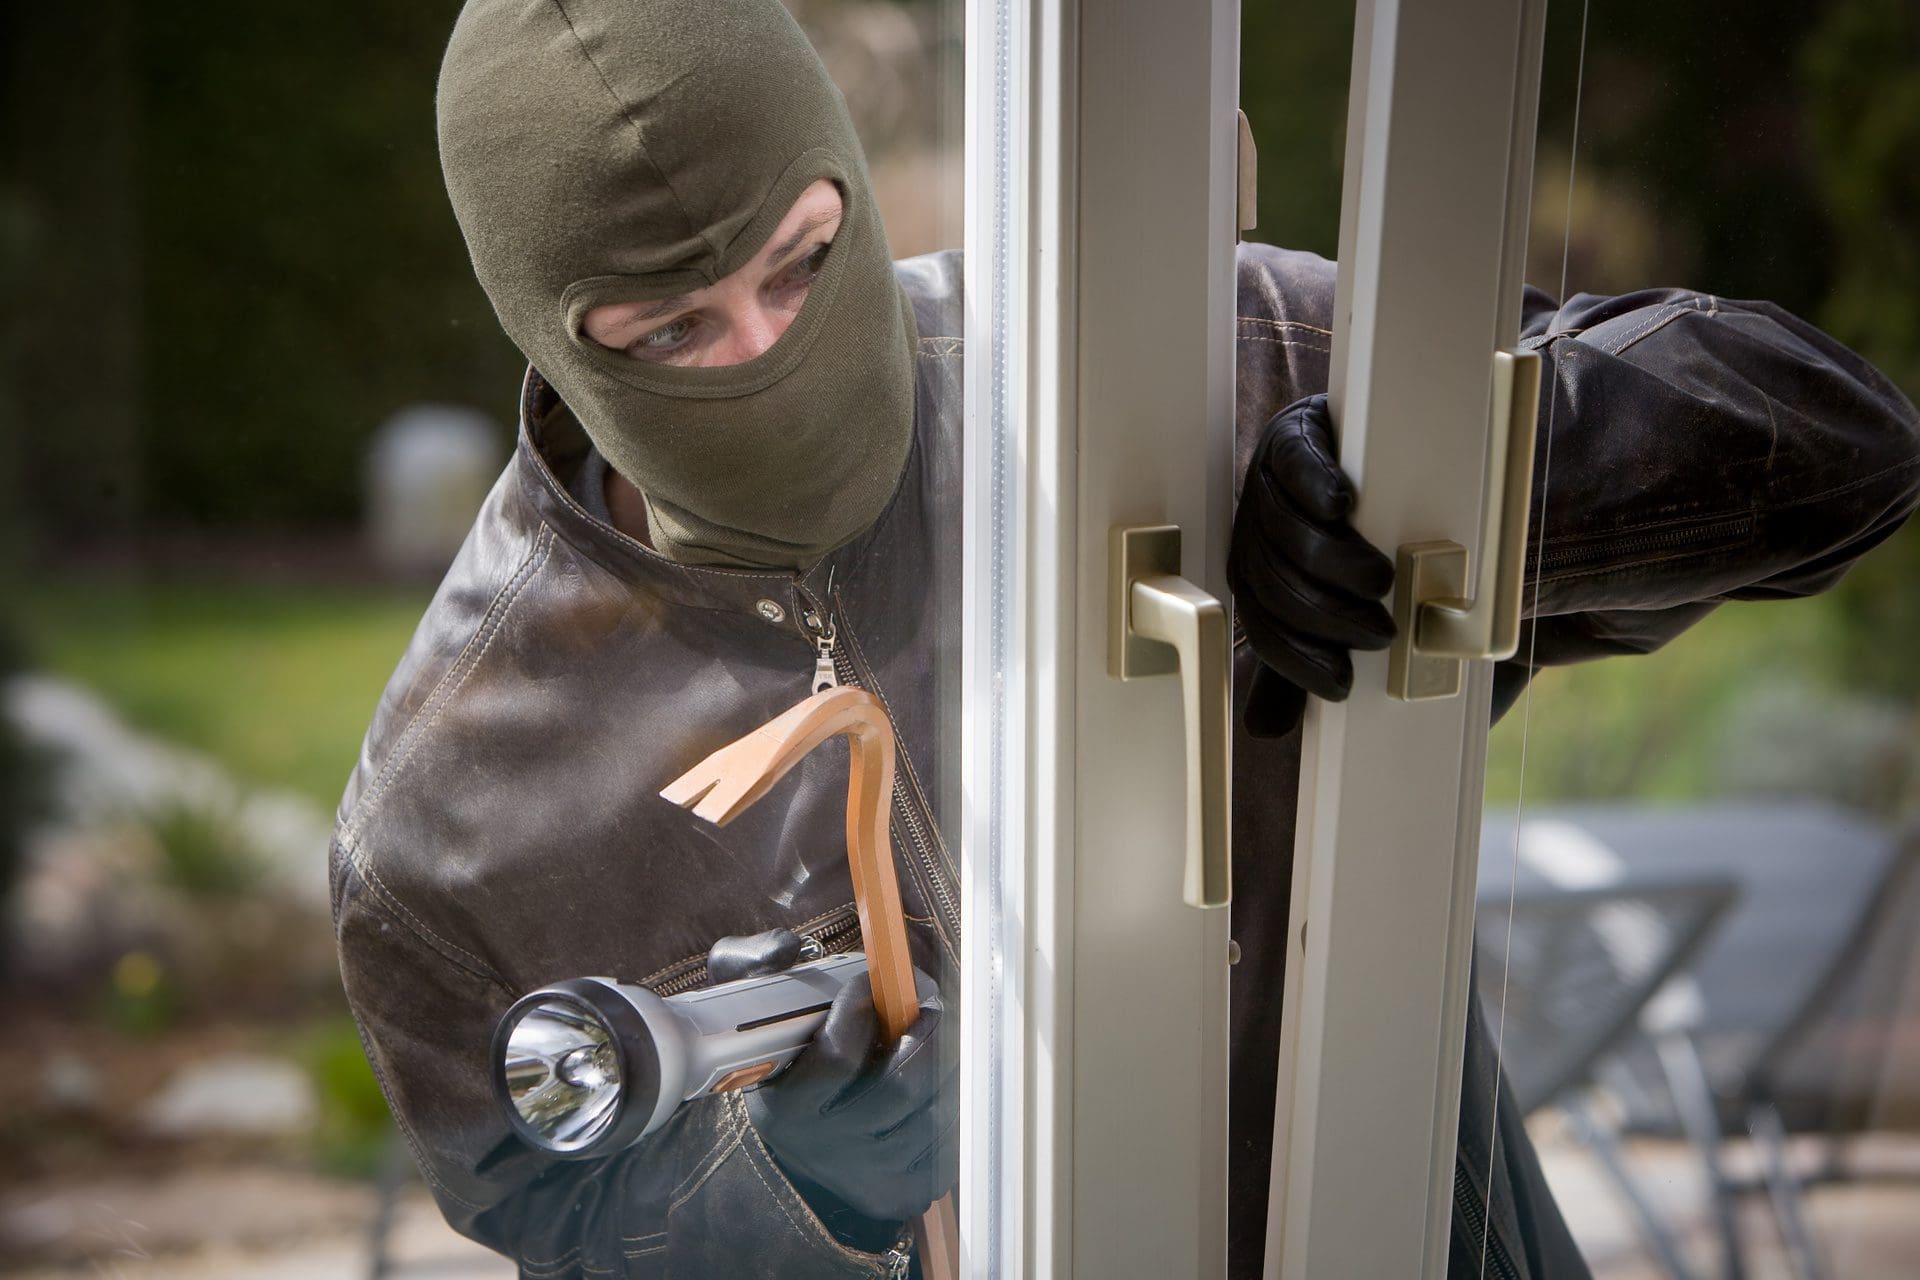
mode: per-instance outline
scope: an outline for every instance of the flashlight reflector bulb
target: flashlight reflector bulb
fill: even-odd
[[[542,1146],[557,1152],[574,1151],[593,1144],[605,1131],[618,1110],[622,1084],[619,1055],[611,1029],[597,1011],[568,996],[550,994],[524,1007],[508,1034],[502,1063],[507,1093],[521,1121]]]

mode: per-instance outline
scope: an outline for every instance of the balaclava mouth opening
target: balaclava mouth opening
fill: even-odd
[[[910,306],[894,275],[860,147],[840,93],[797,25],[777,0],[468,0],[449,43],[437,90],[440,151],[449,194],[479,278],[509,336],[564,400],[602,455],[646,496],[654,546],[681,563],[803,569],[870,526],[892,496],[912,442],[914,330]],[[746,263],[761,249],[800,193],[819,178],[833,181],[844,203],[840,227],[800,310],[777,342],[748,363],[692,369],[644,362],[597,345],[582,330],[585,314],[604,303],[658,300],[712,284]]]

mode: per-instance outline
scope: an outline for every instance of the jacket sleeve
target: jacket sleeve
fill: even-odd
[[[1562,306],[1529,289],[1522,342],[1546,360],[1532,508],[1525,623],[1517,656],[1496,670],[1495,713],[1505,711],[1537,668],[1657,648],[1725,601],[1803,597],[1833,586],[1857,558],[1895,532],[1920,499],[1920,420],[1912,404],[1868,363],[1817,329],[1770,303],[1736,301],[1679,290],[1650,290],[1614,297],[1576,296]]]
[[[601,1277],[773,1276],[815,1280],[889,1276],[888,1255],[861,1252],[839,1244],[776,1165],[750,1124],[737,1093],[685,1105],[667,1126],[625,1151],[600,1160],[564,1161],[545,1156],[515,1138],[497,1110],[487,1069],[493,1028],[516,995],[410,917],[374,874],[366,874],[336,848],[333,856],[334,912],[343,983],[370,1062],[405,1139],[444,1216],[458,1231],[513,1259],[528,1280],[588,1280]]]

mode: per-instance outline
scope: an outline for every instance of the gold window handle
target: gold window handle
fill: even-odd
[[[1222,907],[1230,902],[1231,700],[1231,650],[1227,611],[1221,602],[1180,576],[1180,529],[1176,526],[1115,527],[1110,533],[1109,672],[1122,681],[1176,672],[1181,676],[1186,768],[1184,901],[1198,908]]]

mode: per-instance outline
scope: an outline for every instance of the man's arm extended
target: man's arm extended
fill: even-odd
[[[1526,606],[1529,617],[1517,656],[1496,673],[1495,714],[1509,706],[1536,668],[1656,649],[1725,601],[1799,597],[1832,587],[1857,558],[1892,534],[1920,501],[1920,417],[1907,399],[1868,363],[1811,325],[1769,303],[1736,301],[1677,290],[1646,291],[1609,298],[1579,295],[1562,306],[1529,289],[1522,342],[1547,360],[1532,510]]]
[[[1869,364],[1818,329],[1769,303],[1736,301],[1682,290],[1649,290],[1613,297],[1577,296],[1562,305],[1529,288],[1523,315],[1523,345],[1545,359],[1525,603],[1529,618],[1517,658],[1497,668],[1495,711],[1505,710],[1537,667],[1655,649],[1726,600],[1802,597],[1833,586],[1856,558],[1892,534],[1920,500],[1920,416],[1909,401]],[[1275,432],[1302,425],[1302,398],[1325,390],[1332,336],[1333,264],[1312,254],[1241,245],[1239,292],[1239,471],[1251,482],[1261,460],[1291,456],[1273,446]],[[1328,556],[1301,555],[1306,540],[1334,545],[1353,534],[1343,520],[1318,520],[1277,486],[1242,486],[1234,552],[1245,580],[1256,581],[1263,551],[1267,578],[1297,577],[1346,600],[1349,621],[1358,620],[1377,583],[1327,579]],[[1288,647],[1324,656],[1355,641],[1300,609],[1286,612],[1242,591],[1235,600],[1244,629],[1275,654]],[[1267,700],[1280,710],[1262,725],[1270,734],[1298,723],[1298,694]],[[1268,538],[1255,548],[1254,530],[1305,527],[1312,537]],[[1321,455],[1332,456],[1332,424],[1324,424]],[[1344,681],[1334,677],[1321,696],[1344,696]]]

